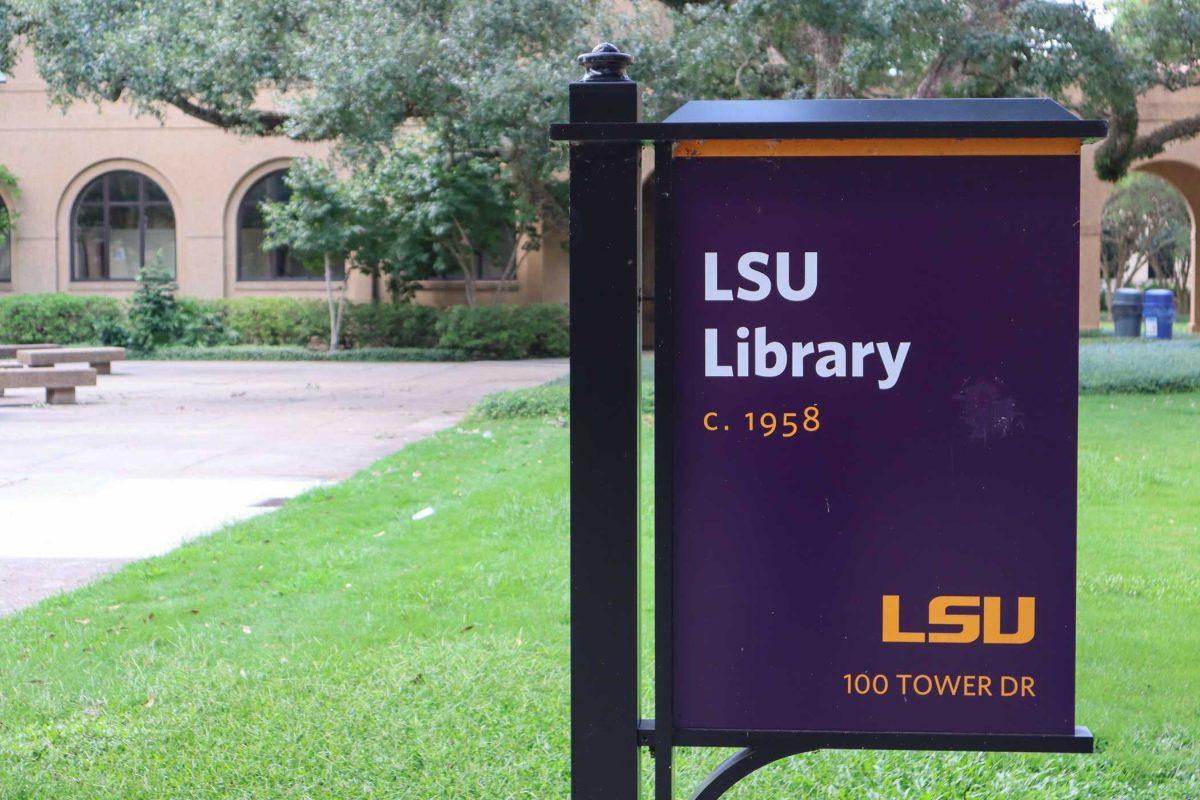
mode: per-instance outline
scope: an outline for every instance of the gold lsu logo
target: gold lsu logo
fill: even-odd
[[[904,630],[901,626],[901,599],[899,595],[883,595],[882,600],[882,641],[886,643],[920,643],[967,644],[982,640],[984,644],[1021,645],[1032,641],[1035,635],[1035,597],[1017,597],[1017,625],[1015,631],[1007,632],[1002,631],[1001,617],[1002,601],[1000,597],[943,595],[935,597],[928,604],[927,622],[929,627],[937,626],[940,630]]]

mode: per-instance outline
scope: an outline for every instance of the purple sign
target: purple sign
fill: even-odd
[[[1077,155],[1002,155],[870,155],[708,156],[695,148],[673,159],[674,452],[674,723],[681,729],[1071,734],[1074,726],[1078,236],[1079,159]]]

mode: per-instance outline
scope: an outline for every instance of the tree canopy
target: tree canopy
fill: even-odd
[[[1200,83],[1200,0],[1116,0],[1112,30],[1101,27],[1084,5],[1043,0],[732,0],[692,3],[641,2],[624,12],[594,0],[177,0],[0,0],[0,62],[11,62],[17,40],[30,48],[56,102],[128,99],[142,112],[159,113],[169,107],[236,132],[336,141],[347,162],[373,161],[409,127],[434,123],[444,150],[502,162],[517,194],[544,218],[562,215],[562,151],[546,141],[546,125],[565,116],[564,82],[579,73],[571,58],[600,39],[613,39],[637,55],[649,113],[657,117],[686,97],[1053,96],[1085,114],[1109,118],[1112,132],[1097,155],[1100,176],[1116,180],[1137,159],[1153,156],[1171,141],[1200,134],[1200,115],[1138,136],[1137,96],[1153,88],[1183,89]]]

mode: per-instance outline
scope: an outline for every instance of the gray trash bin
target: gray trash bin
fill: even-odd
[[[1110,303],[1110,308],[1117,336],[1132,337],[1140,336],[1143,306],[1143,296],[1141,290],[1129,288],[1117,289]]]

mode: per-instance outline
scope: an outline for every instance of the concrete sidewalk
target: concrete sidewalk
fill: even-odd
[[[307,488],[340,480],[409,442],[455,424],[478,399],[491,392],[543,383],[567,373],[566,360],[453,363],[189,362],[129,362],[116,365],[112,376],[101,376],[97,387],[79,389],[77,406],[41,406],[42,392],[15,390],[0,399],[0,614],[87,581],[128,561],[165,552],[190,538],[270,509]]]

